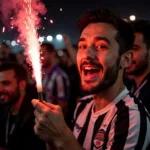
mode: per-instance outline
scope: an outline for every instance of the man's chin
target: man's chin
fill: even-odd
[[[131,71],[126,71],[126,74],[130,76],[137,76],[142,74],[143,72],[136,70],[129,70]]]
[[[91,94],[95,94],[95,92],[94,92],[97,87],[97,85],[84,84],[83,86],[82,84],[82,88],[83,92],[85,92]]]

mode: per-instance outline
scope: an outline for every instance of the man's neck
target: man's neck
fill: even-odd
[[[12,115],[17,115],[18,114],[22,103],[25,95],[25,93],[21,95],[16,103],[11,106],[11,109]]]
[[[95,112],[100,110],[104,108],[110,103],[115,99],[113,98],[115,98],[119,95],[121,91],[123,91],[125,87],[123,83],[124,82],[120,82],[120,84],[118,80],[114,85],[110,87],[106,90],[97,94],[93,95],[94,96],[95,104],[95,110],[94,110]]]
[[[136,88],[138,88],[141,84],[145,77],[150,73],[150,69],[147,69],[144,73],[138,76],[134,76],[134,79],[136,84]]]

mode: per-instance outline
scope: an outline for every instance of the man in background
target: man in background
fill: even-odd
[[[33,94],[34,89],[30,86],[29,85],[30,89],[28,89],[27,77],[27,73],[24,67],[18,64],[11,62],[4,62],[0,64],[0,149],[17,150],[45,150],[45,142],[41,140],[34,134],[34,129],[33,131],[34,125],[34,112],[33,108],[31,104],[31,101],[34,97],[34,92]]]
[[[17,62],[17,59],[15,54],[11,52],[11,48],[4,42],[3,41],[0,45],[0,61],[10,61]]]
[[[131,92],[132,93],[140,100],[141,100],[149,112],[150,114],[150,21],[146,20],[140,20],[136,21],[131,23],[131,24],[134,30],[134,32],[135,38],[132,53],[133,51],[133,59],[131,64],[126,70],[126,72],[127,76],[131,76],[132,77],[132,81],[127,84],[127,86]]]
[[[42,43],[41,46],[41,55],[42,59],[43,75],[43,89],[45,96],[45,100],[50,103],[59,105],[62,109],[65,118],[66,118],[68,110],[68,104],[70,88],[70,83],[68,75],[63,71],[59,65],[59,59],[56,51],[54,46],[50,43]]]

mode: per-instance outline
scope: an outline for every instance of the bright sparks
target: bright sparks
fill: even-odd
[[[27,61],[32,65],[33,71],[33,76],[36,81],[37,88],[38,92],[41,92],[42,90],[42,83],[41,78],[42,80],[41,66],[40,57],[40,53],[39,51],[40,47],[38,39],[38,35],[36,29],[40,27],[40,23],[41,19],[38,16],[45,15],[46,11],[46,9],[43,3],[40,2],[40,0],[0,0],[0,9],[2,13],[3,22],[7,24],[8,23],[10,23],[11,27],[11,29],[16,28],[18,29],[20,42],[22,44],[25,46],[25,53],[27,56]],[[14,45],[17,43],[11,43]],[[5,29],[1,30],[4,31],[4,30]]]
[[[50,23],[53,24],[53,20],[50,20]]]
[[[24,6],[23,4],[25,14],[24,19],[24,23],[23,21],[24,27],[24,28],[26,32],[24,32],[26,39],[26,49],[25,53],[28,57],[28,61],[31,63],[33,70],[33,77],[35,78],[38,92],[42,91],[42,76],[41,69],[40,54],[39,50],[40,48],[38,40],[38,36],[36,30],[36,26],[35,22],[37,18],[34,15],[32,7],[31,0],[24,0]]]
[[[5,31],[5,27],[3,27],[2,30],[3,34]]]

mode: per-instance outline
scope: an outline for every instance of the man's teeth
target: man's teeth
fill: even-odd
[[[84,69],[83,69],[86,76],[89,72],[90,74],[97,73],[101,70],[100,69],[93,67],[89,66],[91,67],[87,66],[88,67],[84,67]]]
[[[90,67],[85,67],[84,70],[88,70],[86,71],[91,70],[96,70],[96,68]]]

